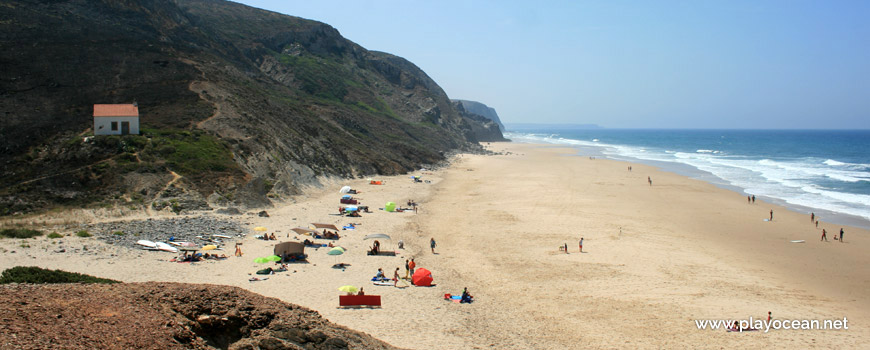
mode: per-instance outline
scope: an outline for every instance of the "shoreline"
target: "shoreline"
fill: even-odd
[[[68,247],[88,246],[89,254],[55,253],[56,242],[44,237],[28,241],[31,248],[18,247],[22,240],[0,239],[0,247],[18,252],[0,254],[0,268],[34,265],[132,282],[161,281],[231,285],[313,309],[334,323],[370,334],[395,346],[414,349],[535,348],[621,347],[642,348],[715,346],[720,347],[796,346],[802,348],[859,347],[870,340],[870,303],[864,295],[870,288],[870,259],[863,249],[870,241],[867,230],[846,227],[846,243],[818,241],[820,232],[806,222],[809,217],[766,202],[748,205],[743,196],[705,182],[637,163],[576,157],[572,148],[518,143],[488,144],[496,155],[458,155],[448,167],[409,174],[420,175],[431,183],[412,183],[406,175],[387,177],[385,186],[369,186],[365,180],[333,180],[269,211],[269,219],[248,214],[234,219],[250,228],[264,225],[282,241],[302,241],[290,228],[313,222],[360,223],[356,230],[340,231],[343,237],[336,243],[349,249],[342,255],[329,257],[324,249],[308,250],[309,264],[289,264],[290,270],[257,282],[247,281],[260,266],[252,258],[269,255],[276,241],[254,240],[255,230],[241,240],[245,257],[193,264],[169,263],[174,254],[131,250],[72,235],[61,238]],[[850,330],[828,330],[737,333],[695,329],[693,319],[765,319],[769,310],[775,319],[830,319],[848,317]],[[389,276],[410,257],[433,273],[435,286],[401,288],[372,286],[370,279],[379,267]],[[382,295],[382,309],[337,309],[339,285],[364,286],[367,293]],[[338,205],[338,188],[346,184],[363,191],[356,196],[374,211],[359,218],[333,216]],[[406,246],[394,256],[367,256],[365,235],[382,232],[393,237],[386,247],[393,250],[402,239]],[[420,204],[419,213],[388,213],[377,209],[389,200],[401,204],[410,199]],[[445,293],[458,294],[466,286],[475,298],[474,304],[455,304],[442,300]],[[351,265],[344,270],[330,268],[340,260]],[[585,253],[578,254],[577,240],[583,236]],[[431,254],[428,241],[435,237],[437,254]],[[773,222],[763,222],[772,207],[776,214]],[[836,226],[824,221],[830,240]],[[568,255],[557,248],[568,243]]]
[[[510,140],[514,142],[523,144],[552,146],[556,148],[568,148],[577,150],[577,156],[594,156],[616,161],[653,166],[661,170],[694,179],[704,181],[723,189],[729,190],[744,196],[752,194],[746,192],[745,188],[732,184],[710,172],[685,163],[643,159],[624,156],[613,156],[605,154],[601,150],[602,146],[576,145],[566,145],[529,142]],[[864,229],[870,229],[870,219],[851,214],[790,203],[782,199],[759,195],[757,199],[761,199],[780,206],[786,207],[790,210],[806,214],[814,213],[819,217],[825,217],[832,223],[856,227]],[[582,154],[585,150],[588,154]]]

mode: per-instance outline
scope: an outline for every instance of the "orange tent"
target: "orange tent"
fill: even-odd
[[[433,279],[430,271],[424,268],[418,268],[414,273],[412,277],[412,283],[416,286],[431,286]]]

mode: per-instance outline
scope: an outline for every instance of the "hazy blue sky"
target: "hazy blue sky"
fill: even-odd
[[[504,122],[589,123],[616,128],[870,128],[870,1],[593,1],[550,1],[543,5],[530,1],[424,1],[246,0],[240,2],[261,8],[324,22],[338,29],[343,36],[371,50],[384,51],[406,58],[427,72],[451,98],[476,100],[495,108]]]

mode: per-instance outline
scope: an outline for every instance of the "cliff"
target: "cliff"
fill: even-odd
[[[316,183],[320,176],[358,177],[373,174],[397,174],[444,160],[447,153],[457,151],[482,151],[474,136],[475,121],[462,117],[439,86],[413,63],[391,54],[370,51],[344,38],[330,25],[218,0],[145,0],[137,1],[83,0],[51,1],[9,0],[0,7],[0,151],[0,215],[65,205],[122,205],[145,209],[168,207],[178,210],[224,206],[258,207],[299,192],[301,185]],[[92,105],[98,103],[133,103],[139,102],[142,135],[92,137]]]
[[[461,104],[465,110],[469,113],[476,114],[484,117],[495,122],[499,127],[502,133],[506,131],[504,124],[500,120],[498,115],[494,108],[492,108],[482,103],[474,101],[454,99],[453,98],[452,102]]]

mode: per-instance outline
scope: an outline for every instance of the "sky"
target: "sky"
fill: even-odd
[[[382,51],[406,58],[421,68],[444,89],[450,98],[476,100],[496,109],[503,123],[595,124],[610,128],[851,129],[870,129],[870,1],[765,1],[519,1],[389,0],[371,1],[307,0],[245,0],[237,2],[264,9],[323,22],[335,27],[346,38],[370,50]]]

